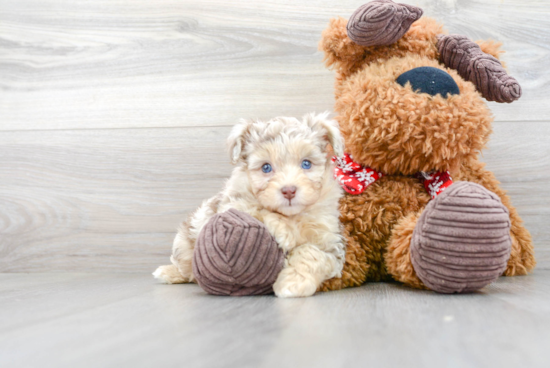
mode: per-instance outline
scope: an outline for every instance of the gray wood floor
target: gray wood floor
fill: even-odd
[[[461,295],[443,295],[410,289],[396,284],[374,283],[358,288],[320,294],[304,299],[280,299],[273,297],[216,297],[207,295],[196,285],[159,285],[148,274],[0,274],[0,367],[254,367],[398,367],[550,367],[550,270],[538,270],[526,277],[505,278],[475,294]]]
[[[550,69],[550,3],[546,0],[402,0],[422,7],[425,14],[444,22],[448,30],[475,38],[503,41],[508,69],[521,83],[525,95],[513,105],[489,103],[495,114],[494,135],[482,158],[507,190],[533,236],[539,265],[534,275],[503,279],[475,294],[447,296],[382,283],[295,300],[282,300],[272,297],[228,298],[207,296],[197,285],[159,285],[149,274],[156,266],[167,262],[175,229],[185,214],[219,190],[231,169],[223,145],[230,128],[239,118],[268,118],[280,115],[302,116],[305,112],[332,110],[334,74],[324,68],[316,45],[331,16],[349,16],[364,0],[259,1],[183,0],[0,0],[0,273],[0,342],[0,367],[294,367],[395,366],[420,367],[550,367]]]
[[[149,272],[168,259],[172,237],[179,222],[204,199],[216,193],[231,170],[223,145],[229,129],[240,118],[266,118],[332,109],[334,74],[323,67],[321,53],[316,50],[320,35],[332,16],[349,16],[364,0],[259,1],[231,0],[107,0],[85,1],[51,0],[0,0],[0,272]],[[520,81],[525,95],[512,105],[489,103],[495,114],[494,135],[482,158],[501,181],[534,237],[539,269],[550,269],[550,101],[550,3],[546,0],[406,0],[423,8],[425,14],[444,22],[450,32],[464,34],[474,39],[495,39],[504,42],[504,58],[511,73]]]

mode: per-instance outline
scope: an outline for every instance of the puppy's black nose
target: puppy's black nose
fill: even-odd
[[[296,186],[286,186],[282,188],[281,191],[284,197],[290,200],[291,199],[295,197],[296,191],[297,190]]]
[[[440,93],[442,97],[447,97],[447,94],[460,94],[459,88],[451,76],[443,70],[432,67],[418,67],[401,74],[396,80],[401,86],[405,86],[406,82],[410,82],[412,89],[416,92],[428,93],[433,96]]]

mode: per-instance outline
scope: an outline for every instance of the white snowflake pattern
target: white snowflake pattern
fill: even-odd
[[[440,176],[436,176],[433,182],[428,185],[428,188],[430,192],[430,195],[434,198],[437,196],[440,189],[444,182],[440,180]],[[444,190],[443,188],[441,191]]]
[[[346,182],[349,182],[353,180],[351,178],[347,179],[344,179],[347,177],[343,175],[340,175],[336,178],[340,183],[345,185]]]
[[[355,177],[360,181],[365,182],[367,186],[371,184],[377,180],[373,177],[373,176],[375,172],[373,171],[369,171],[368,172],[366,168],[362,168],[364,169],[360,171],[355,174]]]
[[[347,163],[345,157],[337,157],[336,160],[336,164],[340,169],[341,167],[342,171],[346,173],[349,172],[353,171],[352,165],[353,167],[353,162]]]

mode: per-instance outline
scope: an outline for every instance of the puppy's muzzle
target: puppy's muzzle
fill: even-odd
[[[281,191],[283,195],[286,199],[290,200],[295,197],[297,188],[295,187],[297,186],[284,186],[281,190]]]

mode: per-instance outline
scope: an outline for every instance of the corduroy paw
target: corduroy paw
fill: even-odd
[[[470,292],[480,289],[497,279],[505,269],[510,255],[511,245],[509,212],[496,195],[480,185],[469,182],[459,182],[452,185],[428,204],[416,224],[411,243],[411,260],[416,273],[425,285],[436,292],[447,293],[457,293]]]

